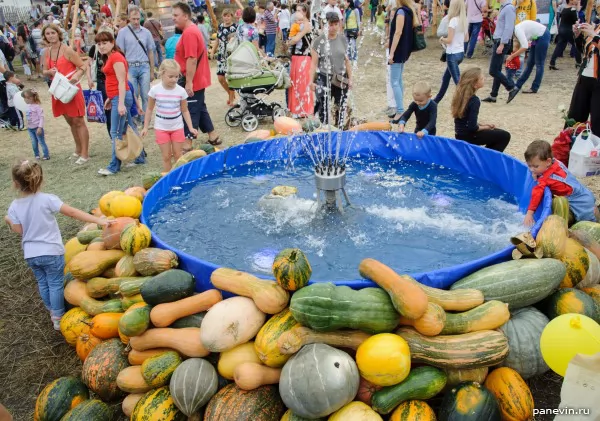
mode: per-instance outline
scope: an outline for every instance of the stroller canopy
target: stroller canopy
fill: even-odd
[[[279,89],[290,87],[289,77],[283,65],[277,65],[272,70],[267,63],[262,60],[257,49],[253,43],[245,41],[241,43],[231,54],[227,60],[227,73],[226,77],[229,85],[233,89],[274,86]]]

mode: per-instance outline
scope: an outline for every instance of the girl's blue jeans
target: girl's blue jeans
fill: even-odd
[[[31,139],[33,151],[36,158],[40,156],[38,144],[41,145],[44,158],[45,157],[49,157],[49,153],[48,148],[45,142],[44,131],[42,128],[41,134],[37,135],[37,128],[29,128],[28,131]]]
[[[450,81],[451,77],[456,86],[458,84],[460,77],[460,73],[459,66],[462,62],[464,58],[464,53],[459,53],[455,54],[446,54],[446,61],[447,67],[444,74],[442,78],[442,84],[439,91],[435,97],[434,102],[438,103],[442,100],[446,93],[449,86]]]
[[[390,81],[392,89],[396,103],[397,114],[401,114],[404,112],[403,101],[403,77],[404,63],[392,63],[390,69]]]
[[[116,156],[116,141],[121,141],[128,125],[135,131],[137,131],[129,110],[130,110],[133,102],[133,97],[130,91],[126,91],[125,100],[125,107],[127,111],[123,116],[119,115],[118,110],[119,97],[117,95],[111,99],[111,111],[110,115],[111,121],[112,158],[111,161],[107,167],[107,169],[113,173],[120,171],[121,165],[121,161]],[[138,164],[143,164],[145,161],[145,153],[142,149],[142,152],[134,162]]]
[[[40,294],[46,308],[50,311],[52,316],[59,319],[65,313],[64,292],[63,281],[64,283],[64,255],[46,255],[26,259],[27,264],[32,270],[37,281]]]
[[[347,45],[347,54],[350,61],[357,61],[357,38],[351,36],[346,33]]]

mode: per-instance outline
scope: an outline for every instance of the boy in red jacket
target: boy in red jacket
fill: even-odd
[[[532,226],[534,222],[533,215],[541,201],[545,187],[549,188],[553,195],[566,197],[576,221],[589,221],[596,222],[598,214],[593,193],[579,182],[560,161],[553,159],[551,146],[548,142],[541,140],[536,140],[529,145],[525,153],[525,159],[534,179],[537,180],[537,185],[533,187],[530,203],[524,221],[525,226]]]

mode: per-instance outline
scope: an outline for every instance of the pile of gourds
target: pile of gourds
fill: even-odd
[[[66,244],[65,299],[73,306],[61,320],[61,331],[83,362],[81,380],[69,376],[55,380],[42,391],[36,403],[35,420],[108,420],[113,415],[107,403],[122,401],[122,411],[134,421],[153,420],[203,419],[207,421],[328,419],[333,421],[380,420],[388,413],[393,421],[437,419],[427,400],[443,394],[437,420],[531,420],[535,404],[524,380],[548,371],[539,348],[539,338],[549,318],[532,305],[545,306],[570,275],[564,252],[540,259],[525,259],[492,265],[460,280],[448,291],[427,287],[371,258],[359,263],[360,275],[381,287],[357,290],[328,283],[308,284],[312,271],[305,255],[298,249],[287,249],[278,254],[273,265],[274,281],[259,279],[250,274],[226,268],[215,269],[210,278],[214,288],[194,295],[195,282],[191,274],[179,269],[175,253],[150,247],[150,230],[138,221],[145,190],[141,187],[104,194],[95,213],[109,216],[114,221],[102,230],[88,224]],[[548,219],[537,239],[539,248],[557,250],[545,238],[557,243],[554,217]],[[573,232],[593,251],[599,244],[573,227]],[[586,228],[587,232],[600,232],[600,223]],[[98,399],[90,399],[90,390]]]

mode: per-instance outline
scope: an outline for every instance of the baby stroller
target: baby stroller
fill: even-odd
[[[262,62],[256,47],[251,42],[242,42],[231,54],[227,60],[227,80],[229,87],[239,93],[241,102],[228,110],[225,116],[225,121],[228,126],[233,127],[241,126],[245,131],[250,132],[256,130],[260,119],[271,117],[274,121],[276,117],[286,115],[286,110],[278,102],[267,103],[265,98],[276,89],[286,89],[291,85],[288,73],[284,65],[277,61],[270,66]]]

